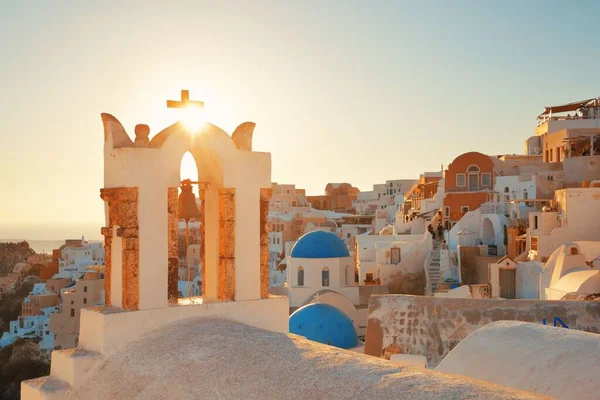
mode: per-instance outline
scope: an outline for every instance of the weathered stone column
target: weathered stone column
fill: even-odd
[[[101,198],[108,203],[108,227],[102,229],[106,241],[106,236],[111,234],[109,244],[112,248],[112,240],[116,240],[112,235],[113,227],[118,226],[117,236],[122,238],[122,308],[129,310],[139,310],[139,243],[138,220],[138,188],[120,187],[114,188],[101,189]],[[119,288],[112,288],[111,282],[112,272],[108,271],[108,277],[105,272],[105,294],[108,306],[112,302],[111,290],[119,290]],[[107,271],[111,269],[112,257],[108,255]]]
[[[206,261],[205,256],[206,240],[206,220],[205,216],[206,210],[205,204],[206,200],[206,188],[201,185],[199,188],[200,210],[200,244],[201,242],[200,251],[201,275],[201,295],[205,297],[206,291],[206,282],[205,278],[206,274]]]
[[[269,252],[269,228],[270,226],[268,217],[270,200],[272,195],[272,188],[261,188],[260,191],[260,268],[261,298],[265,299],[269,297],[269,279],[270,281],[269,261],[270,257]]]
[[[108,227],[101,227],[101,233],[104,237],[105,243],[104,242],[105,256],[105,270],[104,274],[105,292],[105,304],[108,308],[112,306],[111,299],[111,288],[112,266],[112,254],[111,250],[112,242],[112,236],[113,230]]]
[[[178,300],[178,265],[179,261],[178,254],[178,200],[178,187],[168,188],[168,203],[167,207],[168,215],[168,302],[171,304],[177,304]]]
[[[235,188],[224,188],[218,190],[219,198],[219,278],[218,296],[221,301],[235,301]]]

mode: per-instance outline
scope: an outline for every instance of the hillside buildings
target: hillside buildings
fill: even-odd
[[[313,196],[307,196],[308,201],[312,207],[318,210],[329,210],[342,213],[354,213],[353,202],[359,197],[359,189],[348,183],[328,183],[325,189],[325,195]]]
[[[51,313],[49,319],[49,329],[54,335],[55,348],[66,349],[77,347],[80,328],[80,315],[82,309],[104,304],[104,289],[105,282],[101,275],[96,273],[87,273],[84,278],[76,281],[71,285],[61,290],[62,303],[58,307],[55,313]]]
[[[288,212],[308,211],[310,208],[310,204],[306,197],[305,190],[303,189],[296,189],[295,185],[291,184],[284,184],[272,183],[271,187],[273,194],[269,206],[271,211]]]
[[[39,274],[43,282],[35,283],[29,295],[23,301],[19,318],[9,323],[9,330],[3,334],[0,340],[0,348],[9,345],[19,338],[32,339],[41,339],[39,346],[41,350],[50,351],[56,347],[63,348],[76,347],[76,339],[79,332],[79,315],[81,308],[103,303],[104,284],[102,273],[104,258],[102,243],[89,243],[82,239],[80,240],[66,240],[64,245],[53,251],[52,257],[46,265],[41,265]],[[18,263],[7,277],[0,278],[0,291],[12,292],[31,269],[31,264]]]
[[[288,256],[289,297],[269,295],[271,172],[270,154],[252,151],[253,123],[243,123],[230,135],[210,123],[196,129],[177,122],[148,140],[149,126],[137,125],[135,143],[115,117],[103,113],[105,180],[101,196],[106,203],[107,225],[102,228],[106,247],[105,306],[82,309],[77,351],[54,351],[49,376],[22,382],[22,399],[61,398],[205,397],[229,399],[248,398],[416,398],[528,399],[545,395],[591,399],[598,393],[597,366],[600,344],[598,335],[578,331],[599,332],[600,302],[565,302],[564,306],[544,301],[486,300],[424,296],[371,296],[378,287],[374,273],[384,274],[384,265],[419,266],[421,287],[430,287],[429,267],[436,249],[432,242],[443,244],[442,213],[416,217],[428,224],[436,217],[442,232],[425,231],[420,235],[395,235],[393,226],[356,236],[354,256],[361,258],[363,247],[376,258],[367,273],[356,268],[346,243],[338,235],[338,224],[301,235]],[[178,298],[177,238],[179,169],[181,156],[188,150],[200,165],[201,228],[202,297],[186,301]],[[484,220],[493,214],[508,218],[493,203],[494,163],[490,156],[471,154],[448,168],[445,179],[449,223],[466,223],[465,218],[483,221],[480,236],[498,245],[499,235],[490,232]],[[68,319],[61,324],[70,325],[75,315],[74,299],[65,293],[62,312],[52,319]],[[574,245],[560,251],[563,270],[582,262]],[[545,318],[568,320],[573,329],[560,329],[541,326]],[[411,356],[418,356],[421,366],[440,369],[401,368]],[[291,227],[293,235],[308,228],[302,214]],[[86,280],[79,280],[72,295],[84,299]],[[182,91],[182,101],[168,101],[168,105],[183,106],[190,104],[188,91]],[[382,208],[374,216],[375,226],[386,217]],[[366,329],[364,348],[359,343],[358,330]],[[304,306],[289,317],[290,304]],[[402,274],[405,286],[414,283],[408,274]],[[287,335],[292,331],[316,341]],[[359,310],[363,311],[367,321],[361,324]],[[354,321],[347,315],[354,310],[358,314]],[[493,259],[511,267],[507,259]],[[503,321],[522,318],[529,322]],[[354,351],[338,351],[333,345]],[[462,206],[474,206],[463,213]]]

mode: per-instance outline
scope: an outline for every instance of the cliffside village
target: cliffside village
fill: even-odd
[[[209,124],[202,136],[223,144],[217,149],[209,140],[189,145],[173,132],[184,128],[174,124],[149,140],[145,125],[138,125],[134,142],[115,118],[103,113],[105,133],[105,186],[101,195],[107,204],[107,225],[102,228],[104,243],[70,240],[42,261],[38,281],[23,303],[22,314],[0,338],[0,346],[10,345],[18,338],[39,338],[41,350],[80,348],[95,353],[92,364],[110,366],[113,355],[127,351],[129,342],[155,329],[171,329],[175,321],[194,316],[226,317],[262,330],[295,334],[320,343],[387,360],[396,366],[416,366],[477,379],[468,383],[485,392],[489,383],[503,385],[517,392],[505,396],[518,399],[522,390],[563,398],[588,398],[599,386],[579,368],[581,387],[569,388],[568,379],[548,381],[548,376],[523,373],[529,380],[517,380],[508,372],[515,359],[502,359],[504,351],[491,344],[487,351],[498,369],[483,369],[473,352],[478,344],[466,338],[472,334],[512,337],[519,329],[542,337],[551,325],[586,349],[597,356],[597,333],[600,328],[599,315],[600,271],[600,100],[594,98],[545,108],[537,118],[532,136],[524,135],[524,154],[484,154],[470,149],[436,171],[423,172],[417,179],[396,179],[373,185],[372,191],[362,192],[350,183],[329,183],[323,195],[310,196],[292,184],[270,183],[270,156],[252,151],[253,124],[239,126],[231,136]],[[63,395],[91,389],[90,379],[60,372],[57,364],[76,372],[79,361],[64,353],[54,352],[51,376],[22,383],[24,400],[60,387]],[[191,152],[199,166],[199,182],[174,180],[181,156],[172,143]],[[34,260],[18,263],[8,276],[0,278],[0,295],[14,289]],[[171,165],[173,171],[155,171],[151,180],[144,177],[158,165]],[[160,188],[169,191],[164,200],[152,195]],[[545,354],[544,339],[535,344],[536,353]],[[423,379],[447,379],[431,370]],[[185,188],[198,184],[199,199]],[[505,320],[531,323],[506,325]],[[255,172],[251,180],[245,171],[249,168]],[[103,313],[102,308],[124,312]],[[248,201],[256,202],[256,207],[246,207]],[[519,343],[510,350],[519,354]],[[124,166],[141,169],[131,173]]]

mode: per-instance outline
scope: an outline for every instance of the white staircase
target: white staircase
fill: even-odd
[[[84,381],[90,377],[90,373],[97,367],[101,365],[103,358],[99,353],[78,349],[71,349],[67,350],[56,350],[52,352],[51,375],[21,382],[21,399],[26,400],[62,400],[68,397],[72,388],[80,386]]]
[[[434,294],[438,289],[439,283],[441,282],[440,259],[440,241],[434,239],[432,245],[433,245],[432,254],[431,260],[428,268],[429,280],[430,284],[429,293]]]

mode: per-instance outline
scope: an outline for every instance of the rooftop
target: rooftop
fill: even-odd
[[[95,398],[117,398],[242,399],[400,399],[426,400],[441,399],[533,399],[541,396],[475,380],[414,367],[400,367],[388,361],[312,342],[299,337],[266,331],[235,322],[216,318],[190,318],[164,327],[133,342],[123,350],[103,360],[92,373],[93,378],[71,391],[61,381],[45,378],[27,382],[28,385],[38,385],[49,391],[54,384],[55,393],[62,392],[65,399]]]

